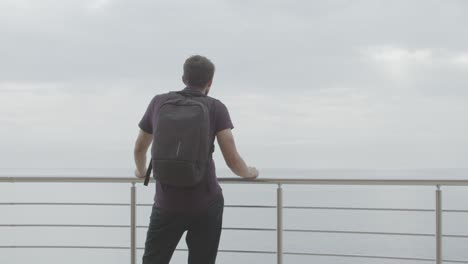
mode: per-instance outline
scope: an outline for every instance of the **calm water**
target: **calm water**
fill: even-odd
[[[349,186],[289,186],[284,187],[284,205],[328,207],[411,208],[434,209],[435,187],[371,187]],[[321,210],[286,209],[284,217],[285,229],[296,229],[386,232],[434,234],[434,212]],[[407,257],[412,258],[434,258],[434,237],[313,233],[289,232],[285,234],[285,252],[304,252],[324,254],[340,254]],[[130,184],[58,184],[0,183],[0,202],[58,202],[129,203]],[[102,224],[129,225],[129,206],[18,206],[0,205],[0,224]],[[15,227],[0,227],[0,245],[31,245],[108,246],[125,247],[129,245],[129,228]],[[0,263],[101,263],[129,263],[129,250],[91,249],[0,249]],[[373,171],[363,170],[263,170],[261,176],[275,178],[337,178],[426,179],[468,179],[468,170]],[[227,205],[276,205],[276,185],[223,185]],[[275,232],[255,231],[223,231],[221,249],[275,251],[276,237]],[[276,221],[276,209],[249,209],[225,208],[224,227],[251,227],[274,228]],[[23,170],[1,169],[0,176],[103,176],[124,177],[132,175],[132,170],[121,169]],[[431,262],[354,258],[303,256],[285,256],[285,263],[321,263],[325,264],[358,263],[368,264],[375,263],[427,263]],[[443,209],[468,209],[468,187],[443,187]],[[468,213],[458,212],[445,212],[443,228],[445,235],[468,235]],[[451,260],[468,260],[468,238],[445,237],[444,242],[444,258]],[[275,255],[263,255],[219,253],[218,263],[274,263]],[[138,203],[151,203],[155,186],[147,187],[138,185],[137,190]],[[151,207],[142,205],[138,210],[138,225],[147,226]],[[176,252],[172,263],[186,263],[186,252]],[[138,246],[143,247],[146,229],[138,228]],[[225,170],[219,170],[219,176],[233,176]],[[186,248],[182,239],[179,248]],[[139,261],[143,250],[139,250]]]

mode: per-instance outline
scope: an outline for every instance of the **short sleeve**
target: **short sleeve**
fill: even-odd
[[[149,104],[146,111],[143,116],[139,124],[140,129],[147,133],[152,134],[153,132],[153,117],[154,113],[155,103],[157,97],[154,97]]]
[[[215,105],[216,103],[215,114],[215,134],[223,130],[228,128],[233,129],[234,127],[231,120],[229,112],[226,106],[221,102],[217,100],[216,99]]]

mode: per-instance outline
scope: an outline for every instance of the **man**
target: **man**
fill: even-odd
[[[144,178],[146,170],[146,153],[153,140],[152,154],[156,180],[156,193],[146,240],[143,258],[143,264],[165,264],[169,263],[175,249],[184,232],[187,231],[186,240],[189,254],[188,259],[188,264],[214,264],[216,259],[221,234],[224,199],[216,177],[215,166],[212,156],[214,149],[214,139],[216,138],[226,163],[236,175],[254,180],[259,174],[256,168],[247,166],[237,151],[232,132],[233,126],[227,108],[221,101],[207,96],[211,88],[215,69],[214,64],[205,57],[197,55],[188,58],[184,63],[182,80],[187,87],[179,92],[159,95],[155,96],[148,106],[147,110],[139,124],[140,130],[135,146],[134,154],[136,166],[136,177]],[[169,97],[178,100],[193,100],[201,102],[206,106],[207,123],[208,143],[206,168],[201,168],[202,178],[200,182],[188,188],[178,187],[179,182],[177,173],[169,177],[161,167],[167,167],[163,162],[159,169],[154,157],[158,155],[158,146],[168,147],[167,140],[161,140],[161,125],[163,106],[168,105]],[[181,141],[171,145],[171,153],[178,156],[181,148]],[[192,131],[205,131],[197,127]],[[163,116],[175,116],[172,112]],[[177,111],[177,106],[173,106],[173,111]],[[204,126],[202,122],[194,126]],[[185,145],[194,145],[185,143],[182,147],[182,152]],[[174,129],[174,133],[181,131]]]

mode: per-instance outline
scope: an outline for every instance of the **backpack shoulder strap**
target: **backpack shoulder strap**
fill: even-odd
[[[166,101],[172,99],[174,99],[180,96],[177,92],[171,92],[161,95],[161,101],[160,105],[161,105]],[[152,159],[151,157],[146,173],[144,183],[145,186],[149,186],[148,185],[151,175],[152,170],[153,168],[152,163]]]

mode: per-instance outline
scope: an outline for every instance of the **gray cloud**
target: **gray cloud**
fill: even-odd
[[[3,7],[1,45],[0,54],[3,58],[0,67],[3,73],[0,79],[10,81],[58,81],[136,79],[172,79],[180,74],[180,63],[186,56],[196,53],[206,54],[218,63],[220,72],[226,81],[238,84],[261,81],[260,86],[332,86],[337,80],[348,81],[356,75],[363,74],[368,70],[354,51],[363,47],[390,44],[412,48],[437,48],[464,49],[468,41],[465,27],[459,26],[467,22],[466,10],[467,4],[455,1],[441,6],[438,1],[339,1],[315,2],[251,1],[247,3],[226,1],[168,2],[110,0],[106,1],[27,1],[22,8],[10,3]]]
[[[0,3],[0,122],[5,129],[0,130],[1,155],[8,164],[21,166],[23,158],[33,160],[42,149],[50,150],[37,160],[37,164],[52,167],[57,161],[67,167],[79,158],[81,166],[113,166],[113,162],[131,165],[130,151],[138,120],[154,93],[181,88],[182,63],[188,55],[201,53],[211,58],[218,65],[212,95],[222,99],[231,110],[240,148],[264,167],[308,167],[312,158],[316,167],[366,167],[366,161],[372,161],[369,166],[387,167],[462,166],[466,159],[467,106],[468,68],[468,3],[463,1],[217,1],[134,1],[112,0],[61,1],[57,0],[25,1],[7,0]],[[299,157],[285,163],[286,157]],[[69,149],[70,155],[61,155]],[[103,157],[112,153],[113,158]]]

